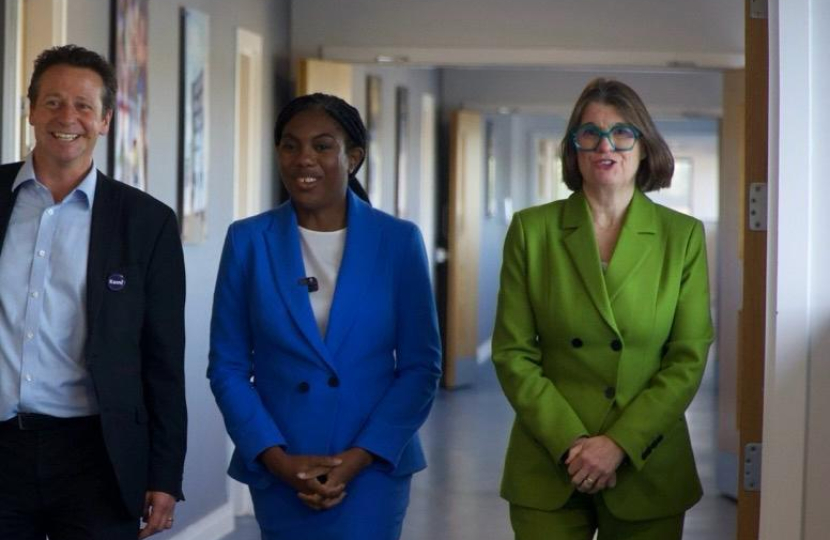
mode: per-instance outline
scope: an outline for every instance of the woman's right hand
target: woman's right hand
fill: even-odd
[[[342,459],[330,456],[302,455],[290,455],[280,447],[276,446],[267,449],[259,455],[259,459],[271,473],[295,489],[303,502],[309,507],[319,510],[330,508],[340,503],[345,495],[345,484],[331,485],[326,482],[327,476],[334,468],[342,464]]]
[[[594,494],[605,489],[613,488],[616,484],[616,470],[624,459],[625,455],[621,448],[611,439],[603,435],[593,437],[580,437],[571,447],[565,460],[572,483],[579,492],[590,494]]]

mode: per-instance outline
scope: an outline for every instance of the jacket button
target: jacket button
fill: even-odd
[[[340,383],[338,377],[335,376],[331,376],[328,380],[328,386],[334,388],[338,387]]]
[[[620,351],[622,348],[622,342],[618,339],[614,339],[610,344],[611,349],[615,351]]]
[[[302,381],[304,382],[299,383],[297,387],[298,392],[302,393],[306,393],[310,390],[310,386],[308,382]]]
[[[573,338],[571,341],[571,345],[575,348],[580,348],[583,346],[583,342],[580,338],[576,337],[578,338]]]
[[[613,387],[607,387],[604,392],[605,397],[608,399],[613,399],[615,396],[615,388]]]

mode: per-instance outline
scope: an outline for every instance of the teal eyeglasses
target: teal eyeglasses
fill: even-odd
[[[571,134],[572,140],[576,148],[581,151],[595,151],[604,137],[608,140],[613,150],[622,152],[632,150],[636,142],[641,136],[641,132],[634,126],[630,124],[620,123],[613,125],[607,130],[602,130],[593,123],[589,123],[576,127]]]

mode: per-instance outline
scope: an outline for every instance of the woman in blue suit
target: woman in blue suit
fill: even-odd
[[[357,110],[332,95],[316,94],[294,99],[281,111],[274,130],[281,177],[291,200],[271,211],[232,224],[227,234],[214,296],[208,378],[235,448],[228,474],[249,485],[263,539],[390,540],[399,538],[408,501],[411,475],[426,466],[417,432],[430,411],[440,374],[440,341],[424,246],[417,226],[372,209],[354,175],[365,157],[366,131]]]

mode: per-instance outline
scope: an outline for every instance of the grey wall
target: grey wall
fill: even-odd
[[[500,107],[510,107],[520,112],[551,114],[568,117],[575,102],[585,85],[592,79],[599,76],[619,79],[636,90],[656,118],[699,116],[716,117],[721,115],[722,85],[722,75],[718,71],[666,70],[637,71],[593,70],[570,70],[546,68],[525,68],[499,69],[489,68],[443,69],[443,95],[448,100],[471,108],[495,110]]]
[[[276,108],[284,103],[287,92],[288,64],[288,0],[238,0],[232,3],[213,0],[189,0],[185,5],[210,15],[209,92],[209,196],[207,240],[202,244],[185,246],[188,291],[186,313],[187,348],[186,353],[187,397],[189,409],[189,448],[186,464],[184,490],[187,500],[177,511],[177,530],[184,528],[227,502],[225,469],[227,464],[225,431],[205,377],[208,348],[209,320],[217,266],[225,231],[232,219],[234,95],[236,28],[242,27],[263,36],[264,50],[262,134],[263,165],[262,206],[268,209],[274,196],[274,168],[271,134]],[[175,208],[177,196],[179,41],[179,18],[181,3],[164,0],[151,0],[149,8],[148,113],[148,192]],[[108,0],[71,0],[69,12],[68,39],[109,56],[110,17]],[[96,151],[96,163],[106,170],[106,144],[102,139]]]
[[[406,87],[409,93],[409,117],[408,172],[407,199],[408,215],[402,217],[417,222],[422,204],[429,204],[431,201],[420,201],[419,180],[421,176],[421,101],[424,93],[432,94],[438,104],[440,99],[439,76],[436,69],[413,69],[390,66],[364,66],[356,65],[353,71],[353,100],[365,121],[367,108],[366,99],[366,78],[370,75],[379,76],[382,81],[382,119],[378,133],[382,154],[381,160],[382,182],[381,201],[372,201],[376,207],[390,213],[394,213],[394,193],[396,120],[395,115],[396,87]],[[364,168],[360,174],[366,174]]]

